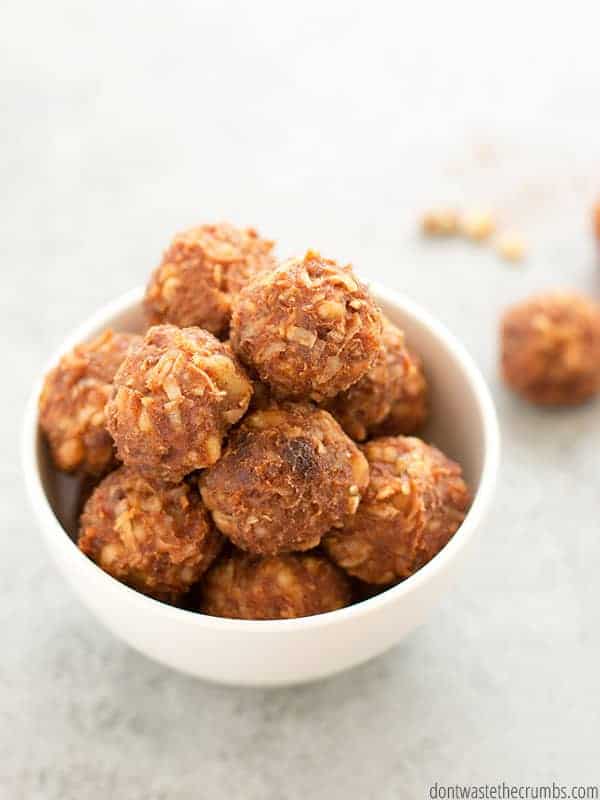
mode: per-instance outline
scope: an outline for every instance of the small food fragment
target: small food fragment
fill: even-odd
[[[518,262],[523,260],[526,250],[524,240],[517,234],[508,233],[500,235],[495,243],[496,250],[504,260],[512,262]]]
[[[258,276],[241,291],[234,305],[231,326],[231,342],[234,350],[244,363],[251,367],[277,398],[308,399],[320,401],[346,389],[362,377],[373,365],[380,351],[381,314],[365,287],[356,279],[350,267],[343,267],[309,250],[303,259],[289,259],[274,271]]]
[[[456,532],[463,520],[470,503],[470,493],[462,477],[461,468],[437,449],[414,437],[383,437],[369,442],[362,448],[368,460],[371,476],[370,483],[356,514],[338,531],[332,531],[324,537],[322,544],[331,559],[350,574],[372,584],[389,584],[406,578],[422,567],[439,552]]]
[[[496,225],[493,215],[489,212],[485,211],[471,211],[465,213],[460,220],[460,227],[461,231],[465,236],[474,241],[482,241],[489,238],[495,229]]]
[[[316,553],[291,554],[268,557],[255,556],[235,550],[218,561],[206,575],[202,585],[201,611],[208,615],[241,619],[284,619],[308,616],[335,610],[349,605],[352,599],[351,585],[347,576],[324,556]]]
[[[533,297],[508,309],[501,322],[501,360],[504,379],[509,386],[533,403],[544,405],[573,405],[581,403],[600,391],[600,306],[582,296],[562,290]]]
[[[227,447],[219,461],[200,476],[199,483],[203,499],[219,529],[243,550],[262,555],[272,555],[295,550],[306,550],[316,546],[324,533],[356,512],[361,495],[368,483],[368,468],[366,459],[329,413],[307,404],[287,403],[258,410],[246,416],[241,425],[231,432]]]
[[[170,324],[150,328],[142,342],[132,348],[115,376],[112,396],[107,406],[108,427],[115,441],[118,453],[123,462],[145,473],[167,481],[178,482],[189,472],[213,464],[220,456],[223,437],[227,429],[243,416],[248,406],[252,390],[250,381],[227,347],[208,332],[199,328],[178,328]]]
[[[363,441],[370,435],[384,430],[391,435],[412,433],[425,422],[427,414],[427,385],[420,360],[407,349],[403,332],[384,317],[381,351],[373,367],[357,382],[344,392],[322,404],[337,420],[349,436],[357,441]]]
[[[110,575],[136,589],[158,599],[175,602],[197,581],[217,556],[222,544],[222,537],[215,529],[196,489],[187,482],[176,485],[165,484],[153,479],[145,478],[127,467],[121,467],[103,480],[86,503],[80,522],[79,548]]]
[[[453,209],[438,209],[426,212],[422,217],[421,226],[424,234],[428,236],[451,236],[457,234],[459,227],[459,216]]]
[[[201,225],[176,235],[151,279],[146,292],[145,305],[153,324],[168,322],[182,327],[193,326],[203,327],[216,335],[224,334],[228,328],[231,310],[231,301],[251,277],[276,265],[272,252],[274,242],[261,238],[253,228],[239,229],[227,223],[209,225]]]
[[[597,242],[600,243],[600,201],[595,206],[593,212],[593,224],[594,232]]]
[[[111,387],[114,376],[124,358],[131,343],[139,341],[141,337],[126,333],[114,333],[109,329],[92,341],[79,344],[69,353],[62,357],[58,365],[46,376],[39,400],[39,416],[40,426],[48,439],[53,460],[58,469],[70,472],[79,469],[91,475],[101,475],[111,467],[114,461],[113,441],[105,426],[105,407],[111,393]]]

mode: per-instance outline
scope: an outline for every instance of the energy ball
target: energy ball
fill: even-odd
[[[189,483],[170,485],[144,477],[127,467],[121,467],[103,480],[86,503],[80,522],[79,548],[110,575],[136,589],[155,598],[175,602],[197,581],[217,556],[222,544],[222,537],[215,529],[196,489]]]
[[[349,388],[373,366],[379,354],[381,345],[381,314],[365,287],[356,279],[349,266],[343,267],[309,250],[303,259],[290,259],[275,270],[256,277],[240,292],[234,305],[231,326],[231,342],[234,350],[244,363],[254,369],[263,383],[267,384],[276,398],[321,401]]]
[[[189,472],[213,464],[221,455],[222,440],[226,430],[243,416],[248,406],[252,391],[251,383],[228,349],[211,334],[199,328],[180,328],[170,325],[151,327],[141,343],[132,347],[115,376],[112,396],[107,406],[108,428],[115,441],[119,457],[126,464],[161,479],[177,483]]]
[[[336,418],[347,434],[357,441],[363,441],[373,434],[385,433],[390,435],[414,433],[424,422],[427,415],[427,385],[420,360],[407,349],[403,332],[384,318],[381,350],[373,367],[357,382],[344,392],[322,404]]]
[[[355,513],[362,493],[368,484],[368,466],[365,458],[329,413],[306,404],[288,403],[251,412],[230,435],[228,445],[219,461],[201,475],[199,480],[201,493],[217,527],[241,549],[260,555],[276,555],[284,552],[306,550],[316,546],[325,532]]]
[[[417,571],[439,552],[457,531],[465,516],[470,503],[470,492],[463,479],[460,466],[437,449],[416,438],[399,436],[374,439],[362,447],[370,467],[370,483],[356,514],[338,531],[332,531],[323,540],[324,549],[332,560],[350,574],[370,584],[389,584],[400,581]]]
[[[405,372],[401,391],[392,403],[390,411],[382,422],[370,429],[370,436],[399,435],[409,435],[419,430],[427,421],[429,413],[429,388],[424,372],[423,363],[420,357],[410,349],[406,349],[404,353],[404,363],[403,368]]]
[[[232,300],[251,277],[265,270],[274,268],[275,260],[271,253],[274,242],[261,238],[253,228],[239,229],[226,223],[211,225],[202,225],[176,235],[151,279],[146,291],[145,305],[152,324],[171,323],[181,327],[200,326],[217,335],[225,334],[229,324]]]
[[[352,599],[351,585],[347,576],[322,555],[313,553],[291,554],[268,557],[261,557],[234,551],[217,562],[206,575],[202,585],[201,611],[208,615],[241,619],[284,619],[308,616],[335,610],[349,605]]]
[[[531,298],[509,309],[504,315],[501,325],[501,357],[503,376],[508,385],[532,403],[543,405],[575,405],[583,402],[600,391],[600,307],[586,298],[573,293],[556,291]]]
[[[139,341],[141,337],[126,333],[114,333],[109,329],[90,342],[79,344],[70,352],[62,357],[58,365],[46,376],[39,400],[39,425],[47,437],[53,462],[60,470],[71,472],[78,470],[91,475],[101,475],[113,465],[114,459],[113,441],[105,426],[105,406],[110,396],[114,375],[124,358],[131,343]]]

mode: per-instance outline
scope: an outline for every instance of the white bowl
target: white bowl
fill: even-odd
[[[271,621],[250,621],[216,618],[162,604],[127,587],[106,574],[79,551],[71,536],[76,529],[75,479],[59,475],[52,467],[38,429],[37,405],[43,374],[68,350],[109,326],[117,330],[142,330],[141,289],[134,290],[106,306],[73,333],[52,358],[33,389],[24,421],[23,460],[25,480],[34,511],[50,553],[83,602],[113,633],[149,657],[190,675],[226,684],[262,686],[277,686],[319,679],[369,660],[397,643],[425,619],[456,575],[471,543],[482,526],[494,490],[499,458],[499,433],[494,406],[481,374],[463,347],[441,324],[405,297],[377,285],[370,288],[389,318],[405,330],[409,344],[423,357],[432,391],[432,422],[423,435],[461,463],[475,499],[461,528],[437,556],[409,579],[375,597],[337,611],[299,619]]]

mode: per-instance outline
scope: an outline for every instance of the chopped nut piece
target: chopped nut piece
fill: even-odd
[[[113,394],[106,411],[109,429],[114,438],[120,458],[127,464],[146,474],[177,483],[187,473],[214,463],[220,456],[222,439],[227,429],[241,418],[247,409],[252,391],[251,383],[227,346],[206,331],[196,328],[180,329],[170,325],[151,327],[142,342],[133,347],[115,376]]]
[[[287,329],[287,337],[288,341],[292,341],[309,348],[312,348],[315,343],[317,338],[317,334],[304,328],[292,325]],[[279,345],[282,343],[273,343]],[[282,352],[283,348],[278,352]]]
[[[318,314],[322,319],[339,320],[345,316],[345,307],[341,302],[335,301],[323,301],[318,305],[317,310]]]
[[[583,402],[600,391],[600,306],[584,297],[568,292],[554,292],[533,297],[507,310],[501,322],[502,371],[507,384],[531,402],[544,405],[575,405]]]
[[[460,228],[462,233],[469,238],[475,241],[482,241],[490,237],[495,230],[496,224],[494,219],[491,213],[484,211],[472,211],[464,214],[460,220]]]
[[[305,550],[317,545],[325,532],[354,512],[368,481],[368,468],[365,458],[328,413],[307,404],[284,403],[280,405],[271,404],[248,415],[230,435],[227,447],[219,461],[200,475],[199,483],[204,503],[211,510],[216,526],[240,548],[257,554],[272,555],[294,550]]]
[[[424,214],[421,222],[423,233],[429,236],[448,236],[455,235],[458,231],[458,224],[459,220],[458,215],[454,210],[448,209],[430,210]]]
[[[375,439],[363,446],[370,469],[370,482],[355,516],[348,518],[340,529],[332,531],[323,538],[322,545],[332,560],[350,574],[372,584],[390,584],[408,577],[430,560],[452,537],[464,518],[470,502],[470,495],[459,466],[440,451],[416,438],[399,436]]]
[[[235,352],[247,366],[253,370],[276,398],[320,401],[346,389],[362,377],[374,363],[380,349],[381,319],[379,310],[364,288],[354,277],[349,267],[342,267],[309,250],[303,259],[290,259],[274,271],[257,276],[239,294],[234,304],[231,327],[231,343]]]
[[[322,404],[336,418],[347,434],[357,441],[364,441],[369,435],[396,434],[410,434],[417,430],[425,421],[427,414],[427,385],[420,360],[406,348],[403,333],[389,321],[384,319],[381,351],[373,367],[357,382],[347,390]]]
[[[168,485],[152,479],[147,479],[127,467],[121,467],[101,482],[86,503],[80,522],[79,548],[112,576],[136,589],[161,600],[176,602],[201,576],[218,554],[223,539],[215,529],[197,491],[189,484]]]
[[[46,377],[39,401],[40,425],[48,439],[53,460],[57,468],[70,472],[78,469],[93,475],[101,475],[114,465],[113,441],[105,426],[105,407],[110,395],[112,381],[131,344],[140,340],[138,336],[126,333],[117,333],[107,330],[91,342],[78,345],[61,359],[59,363]]]
[[[167,322],[183,327],[200,326],[217,335],[226,333],[229,323],[232,300],[252,276],[276,266],[272,254],[273,242],[263,239],[252,228],[238,229],[226,223],[213,225],[200,225],[177,235],[165,253],[161,264],[154,273],[147,289],[145,302],[152,324]]]
[[[257,557],[234,550],[216,563],[207,574],[202,583],[202,597],[200,611],[209,615],[241,619],[283,619],[301,617],[332,611],[350,604],[352,597],[350,581],[344,573],[321,554],[313,553],[290,554],[270,557]]]
[[[496,249],[502,258],[508,261],[515,262],[523,260],[525,253],[525,244],[522,238],[516,234],[502,234],[495,242]]]

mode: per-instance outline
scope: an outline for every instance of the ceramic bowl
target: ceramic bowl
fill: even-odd
[[[475,498],[464,522],[450,542],[423,568],[400,584],[372,598],[338,611],[298,619],[271,621],[246,621],[211,617],[163,604],[132,590],[106,574],[79,551],[75,543],[79,487],[76,479],[56,473],[38,429],[37,402],[44,374],[63,353],[107,327],[127,331],[142,331],[141,289],[135,290],[107,305],[74,332],[46,365],[32,391],[24,422],[23,451],[24,476],[39,529],[56,563],[83,603],[114,634],[145,655],[175,669],[197,677],[231,685],[278,686],[320,679],[367,661],[402,641],[413,629],[424,621],[454,580],[476,535],[483,531],[495,485],[499,456],[499,436],[495,408],[481,373],[461,344],[437,321],[409,299],[385,288],[371,285],[372,293],[390,319],[405,330],[409,345],[422,356],[431,388],[432,421],[422,435],[461,464]]]

